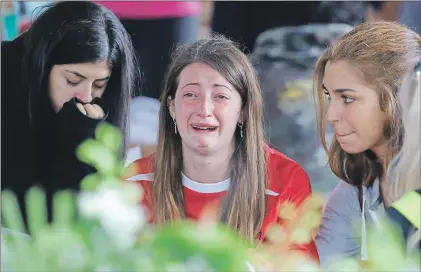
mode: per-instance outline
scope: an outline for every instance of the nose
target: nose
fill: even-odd
[[[335,103],[333,102],[335,101],[331,101],[328,107],[328,110],[326,114],[326,119],[330,124],[335,123],[342,119],[342,110],[341,106]]]
[[[92,99],[93,101],[92,92],[92,86],[91,84],[87,84],[80,87],[82,88],[77,91],[76,92],[74,96],[84,103],[91,103]]]
[[[203,96],[199,104],[198,116],[203,117],[203,118],[211,116],[214,108],[213,101],[211,97],[205,96]]]

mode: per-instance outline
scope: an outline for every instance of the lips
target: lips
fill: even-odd
[[[216,131],[218,127],[219,126],[215,126],[208,124],[191,124],[191,126],[194,130],[199,131],[211,131],[209,132],[213,131]]]
[[[354,133],[352,131],[351,133],[337,134],[335,135],[338,137],[343,137],[348,136]]]

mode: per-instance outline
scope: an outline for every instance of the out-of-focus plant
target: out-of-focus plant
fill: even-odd
[[[147,225],[145,210],[138,204],[142,197],[141,187],[137,184],[121,181],[120,177],[123,169],[123,163],[117,159],[121,147],[122,137],[119,131],[111,125],[104,123],[96,131],[96,139],[88,139],[80,145],[76,152],[79,160],[97,168],[97,173],[85,177],[81,182],[81,192],[75,195],[68,191],[57,192],[53,199],[53,222],[47,222],[46,199],[44,191],[36,187],[30,189],[26,196],[27,218],[29,236],[25,235],[25,227],[15,194],[9,191],[2,191],[2,226],[15,231],[2,232],[2,271],[170,271],[246,271],[247,246],[233,232],[219,224],[196,225],[190,222],[179,222],[154,229]]]
[[[24,235],[25,229],[24,223],[15,195],[9,191],[2,192],[2,208],[3,226],[8,230],[1,233],[1,271],[323,271],[318,265],[299,250],[300,244],[305,244],[312,240],[320,222],[323,197],[315,193],[298,208],[287,202],[280,207],[279,214],[282,225],[274,225],[267,235],[267,240],[264,244],[251,245],[242,240],[239,236],[218,222],[215,209],[210,207],[198,222],[181,221],[157,227],[148,224],[145,210],[138,204],[142,197],[143,192],[140,186],[120,179],[124,164],[118,160],[122,139],[120,132],[111,125],[105,123],[97,128],[95,139],[86,140],[77,150],[77,155],[80,160],[96,168],[98,172],[84,178],[81,182],[81,191],[77,194],[66,191],[56,193],[53,200],[53,222],[47,222],[46,199],[44,191],[36,187],[30,189],[26,196],[27,218],[29,235]],[[419,262],[405,252],[398,233],[393,228],[386,226],[380,231],[369,232],[369,246],[370,262],[363,265],[353,260],[339,260],[330,267],[328,271],[383,271],[391,268],[403,271],[420,268]]]

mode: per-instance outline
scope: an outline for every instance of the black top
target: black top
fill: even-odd
[[[24,194],[31,186],[38,185],[46,189],[49,214],[51,218],[51,204],[52,194],[58,190],[67,189],[78,190],[81,179],[95,170],[91,167],[78,161],[75,155],[76,148],[82,141],[90,137],[94,137],[94,131],[97,125],[103,120],[93,119],[86,116],[77,109],[73,100],[66,103],[58,114],[55,114],[48,98],[44,102],[40,102],[33,123],[30,123],[28,105],[29,95],[23,81],[22,60],[25,50],[22,35],[13,41],[7,42],[2,42],[1,47],[2,56],[1,61],[1,148],[1,189],[11,189],[17,194],[20,205],[25,215]]]

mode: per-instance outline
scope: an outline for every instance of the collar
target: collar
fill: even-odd
[[[199,193],[218,193],[226,191],[229,189],[230,182],[230,178],[220,182],[207,184],[203,183],[201,183],[192,180],[182,173],[182,185],[193,191],[195,191]]]
[[[365,196],[365,199],[370,210],[377,210],[378,206],[383,202],[381,197],[380,190],[380,183],[378,178],[376,178],[372,185],[368,187],[364,186],[363,187],[363,192]]]

